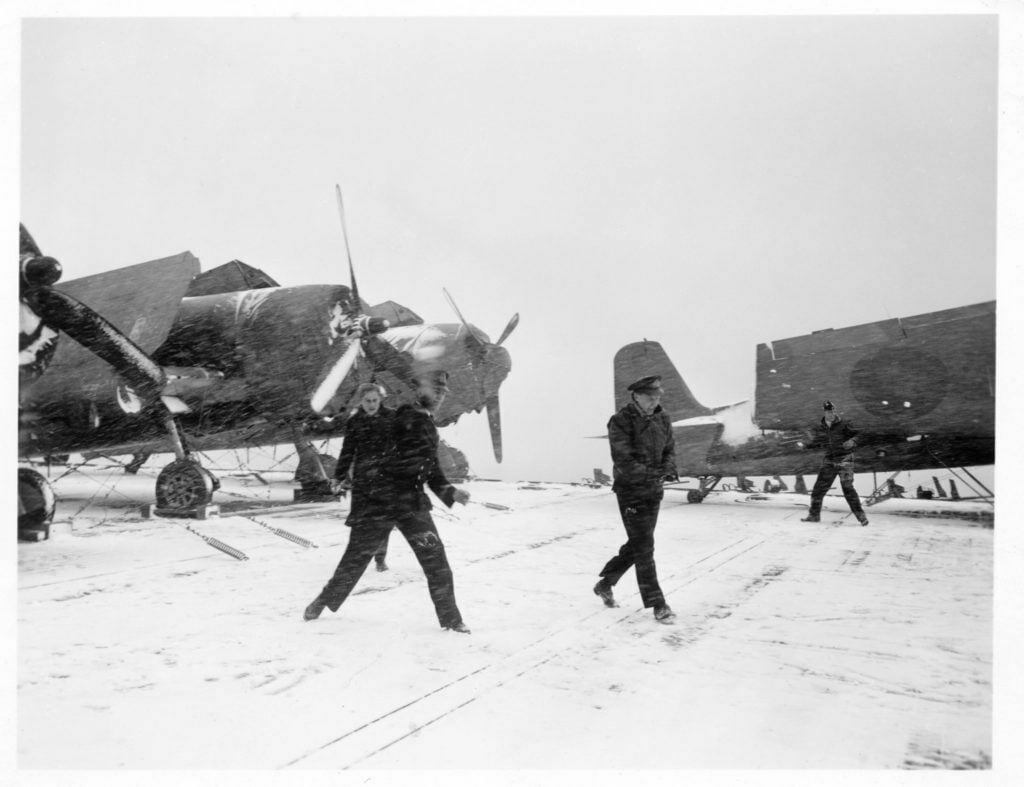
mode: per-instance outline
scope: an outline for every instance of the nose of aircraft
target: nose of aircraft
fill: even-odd
[[[483,382],[485,399],[492,395],[496,396],[500,385],[507,377],[511,368],[511,359],[508,350],[498,345],[491,345],[486,348],[483,364]]]
[[[496,461],[502,462],[502,442],[498,391],[500,384],[507,376],[511,367],[510,355],[501,345],[513,331],[519,322],[519,313],[514,314],[502,332],[497,343],[491,343],[484,333],[467,322],[448,291],[443,289],[444,295],[466,331],[466,346],[472,360],[473,374],[480,384],[482,396],[487,410],[493,450]]]

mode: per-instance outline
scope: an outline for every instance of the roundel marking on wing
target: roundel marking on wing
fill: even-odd
[[[861,359],[850,374],[850,387],[856,401],[870,414],[897,422],[911,421],[935,410],[945,398],[949,385],[948,369],[940,358],[920,349],[904,347],[888,347]]]

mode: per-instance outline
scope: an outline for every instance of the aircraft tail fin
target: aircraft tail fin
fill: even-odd
[[[656,342],[645,340],[625,345],[614,356],[614,377],[616,410],[630,402],[630,395],[626,388],[629,384],[643,376],[656,374],[661,376],[664,392],[661,405],[669,414],[673,422],[686,419],[713,414],[714,410],[703,405],[697,401],[660,344]]]

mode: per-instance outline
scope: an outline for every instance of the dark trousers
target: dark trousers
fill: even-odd
[[[379,503],[369,503],[365,500],[363,495],[357,490],[353,490],[352,499],[352,503],[347,524],[350,526],[367,516],[363,513],[368,507],[379,510]],[[390,527],[383,537],[379,547],[374,553],[373,557],[378,562],[383,562],[386,558],[390,533]]]
[[[393,525],[401,532],[411,547],[427,579],[428,587],[440,625],[445,628],[463,622],[455,600],[453,574],[448,563],[443,543],[428,511],[413,511],[391,518],[363,518],[352,527],[348,544],[333,575],[318,596],[331,611],[336,611],[348,596],[364,572],[373,556],[386,540]]]
[[[809,512],[810,516],[820,516],[823,498],[831,487],[838,474],[842,491],[851,511],[858,516],[862,515],[863,511],[860,499],[854,487],[854,472],[852,459],[835,460],[825,459],[820,470],[812,491]]]
[[[390,528],[389,528],[377,549],[374,553],[374,559],[378,562],[384,562],[386,558],[390,533]]]
[[[618,505],[628,540],[602,570],[599,575],[612,587],[630,567],[634,566],[644,608],[665,604],[665,600],[658,582],[654,557],[654,532],[660,507],[660,497],[625,501],[618,496]]]

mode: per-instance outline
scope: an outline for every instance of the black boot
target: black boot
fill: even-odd
[[[326,606],[325,602],[318,596],[306,608],[303,615],[305,621],[310,621],[318,618]]]
[[[601,598],[605,606],[611,608],[617,607],[618,605],[614,598],[611,587],[603,577],[593,588],[593,592]]]
[[[667,604],[661,604],[654,607],[654,616],[657,621],[663,623],[672,623],[675,619],[675,614]]]
[[[812,513],[807,516],[808,517],[801,518],[801,522],[820,522],[820,515]]]

